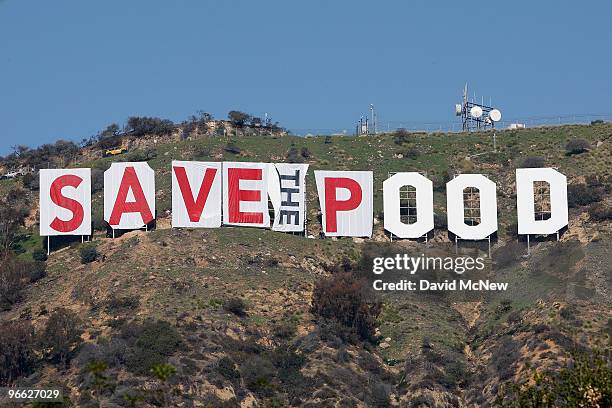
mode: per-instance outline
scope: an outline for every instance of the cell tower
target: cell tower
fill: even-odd
[[[377,113],[375,109],[373,104],[370,104],[369,108],[371,115],[371,121],[369,121],[367,116],[362,115],[356,125],[355,135],[359,136],[364,135],[368,135],[377,134]]]
[[[463,100],[461,104],[455,104],[455,115],[462,117],[462,130],[467,132],[475,130],[483,130],[490,126],[490,127],[494,128],[496,122],[501,121],[501,111],[490,106],[484,105],[484,101],[481,103],[476,103],[475,98],[469,101],[468,94],[468,85],[466,82],[464,89],[463,96]]]
[[[369,134],[369,125],[368,118],[363,116],[362,115],[360,119],[357,123],[356,128],[356,133],[354,133],[358,136],[367,135]]]

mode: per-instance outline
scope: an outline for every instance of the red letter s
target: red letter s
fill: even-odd
[[[66,221],[61,220],[57,217],[51,222],[50,227],[59,232],[68,232],[76,230],[81,224],[84,218],[84,211],[81,203],[73,199],[63,196],[61,190],[65,187],[70,187],[77,188],[81,183],[83,181],[81,177],[74,175],[63,175],[54,180],[50,187],[50,198],[55,204],[72,212],[72,218]]]

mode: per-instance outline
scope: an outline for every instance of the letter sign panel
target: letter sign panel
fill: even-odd
[[[91,235],[91,170],[87,168],[76,168],[72,169],[40,169],[40,236],[69,235]]]
[[[527,168],[523,169],[516,169],[517,205],[518,234],[551,234],[555,233],[568,225],[567,180],[566,176],[551,168]],[[545,220],[536,220],[535,214],[534,181],[543,181],[547,182],[550,188],[550,218]]]
[[[305,211],[305,178],[309,164],[279,163],[275,164],[269,163],[269,197],[274,209],[274,218],[272,230],[283,232],[300,232],[304,231]]]
[[[495,183],[483,175],[475,174],[462,174],[447,183],[447,204],[448,230],[461,239],[468,240],[478,240],[485,239],[498,230],[497,215],[496,190]],[[464,189],[471,187],[479,189],[479,197],[480,223],[477,225],[469,225],[465,223],[464,190]]]
[[[172,161],[172,227],[193,227],[216,228],[221,226],[222,185],[221,180],[222,165],[218,162]]]
[[[268,173],[269,165],[265,163],[223,162],[223,225],[248,226],[266,228],[270,226],[270,216],[268,210]]]
[[[392,176],[383,182],[384,228],[399,238],[420,238],[426,234],[434,228],[433,195],[433,184],[430,180],[418,173],[414,172],[409,172],[405,173],[398,173]],[[416,222],[409,224],[402,222],[400,211],[400,190],[405,186],[409,186],[414,187],[416,195]]]
[[[109,169],[104,173],[104,218],[113,229],[136,229],[141,228],[153,221],[155,213],[155,181],[154,172],[146,162],[125,162],[123,163],[113,163]]]
[[[371,237],[372,233],[373,211],[373,175],[371,171],[315,171],[315,176],[322,214],[323,233],[327,236]]]

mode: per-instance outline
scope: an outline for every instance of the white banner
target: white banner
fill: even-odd
[[[485,239],[498,230],[497,217],[496,190],[496,184],[485,176],[477,174],[462,174],[447,183],[447,206],[448,230],[461,239],[468,240],[476,240]],[[465,223],[464,189],[471,187],[479,189],[479,200],[480,222],[478,225],[469,225]]]
[[[104,218],[113,229],[136,229],[141,228],[150,223],[155,217],[155,177],[154,172],[146,162],[118,162],[113,164],[104,174]]]
[[[233,162],[223,162],[223,225],[246,226],[268,228],[270,224],[270,218],[268,210],[268,177],[269,165],[265,163]]]
[[[551,168],[528,168],[524,169],[516,169],[517,203],[518,234],[551,234],[555,233],[568,225],[567,180],[566,176]],[[544,181],[548,183],[550,194],[550,218],[546,220],[537,220],[535,214],[534,181]]]
[[[426,234],[434,228],[433,195],[433,184],[430,180],[418,173],[414,172],[408,172],[404,173],[398,173],[392,176],[383,182],[384,228],[399,238],[420,238]],[[400,197],[400,190],[406,186],[410,186],[415,188],[416,222],[410,224],[402,222],[401,217],[400,200],[407,200],[407,197]]]
[[[369,171],[314,171],[322,214],[322,227],[326,236],[341,236],[370,237],[372,233],[373,211],[373,173]]]
[[[268,191],[271,202],[274,208],[274,219],[272,230],[284,232],[300,232],[304,231],[305,212],[305,180],[308,164],[279,163],[275,164],[269,164],[270,173]]]
[[[216,228],[221,226],[222,184],[222,166],[220,162],[172,161],[172,227]]]
[[[39,173],[40,181],[39,197],[40,211],[40,236],[70,235],[91,235],[91,170],[87,168],[75,168],[73,169],[41,169]]]

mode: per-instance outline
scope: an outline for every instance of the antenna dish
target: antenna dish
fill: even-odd
[[[492,121],[496,122],[500,121],[502,116],[500,111],[498,109],[494,109],[489,112],[489,116]]]
[[[455,114],[456,116],[460,116],[462,112],[462,105],[460,104],[455,104]]]
[[[478,118],[482,117],[483,111],[481,107],[479,106],[473,106],[470,110],[470,115],[474,118]]]

